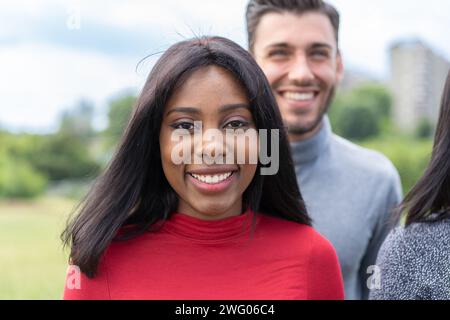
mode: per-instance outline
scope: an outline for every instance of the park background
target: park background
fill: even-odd
[[[68,252],[63,250],[59,237],[67,218],[88,189],[93,180],[107,164],[126,124],[134,102],[159,54],[175,42],[195,36],[213,34],[227,37],[246,47],[245,21],[244,16],[246,0],[86,1],[21,0],[0,2],[0,299],[60,299],[63,291]],[[420,1],[416,0],[331,0],[341,13],[342,23],[340,45],[346,68],[346,75],[330,111],[330,117],[335,132],[359,144],[382,152],[394,163],[401,176],[404,192],[408,191],[423,171],[430,156],[440,89],[443,85],[442,73],[446,72],[450,58],[450,2],[445,0]],[[399,118],[399,101],[408,101],[419,90],[421,103],[406,123]],[[399,89],[397,83],[409,78],[410,86]],[[432,88],[424,92],[422,87]]]

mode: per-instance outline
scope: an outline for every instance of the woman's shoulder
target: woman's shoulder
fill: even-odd
[[[148,244],[157,233],[150,229],[145,231],[141,231],[137,232],[135,226],[122,226],[116,234],[115,238],[111,242],[106,249],[104,256],[106,257],[105,259],[109,260],[119,258],[123,255],[129,256],[135,254],[139,254],[143,250],[148,249]]]
[[[408,226],[399,226],[395,228],[389,233],[380,250],[378,259],[381,264],[387,261],[391,266],[393,261],[400,260],[404,262],[409,262],[416,265],[420,260],[427,261],[437,259],[442,255],[450,254],[450,219],[434,222],[426,222],[414,223]]]
[[[440,288],[449,287],[441,282],[447,280],[449,269],[448,262],[450,258],[450,220],[443,220],[438,222],[429,222],[415,223],[406,227],[402,226],[396,227],[389,233],[378,254],[377,263],[381,273],[381,289],[371,292],[371,299],[414,299],[423,298],[433,294],[440,297]]]
[[[314,228],[308,225],[276,216],[263,213],[258,213],[259,219],[259,224],[261,228],[284,231],[285,233],[288,231],[301,234],[307,236],[313,237],[317,235],[317,233]]]
[[[414,223],[406,227],[402,226],[398,226],[391,231],[385,241],[383,247],[386,249],[402,251],[412,251],[418,253],[420,257],[423,253],[422,250],[428,250],[433,247],[438,247],[444,249],[450,250],[450,225],[450,219],[440,220],[442,221],[430,222],[426,222]]]
[[[314,227],[293,221],[265,214],[260,214],[260,224],[263,229],[270,229],[271,234],[280,235],[287,241],[289,237],[292,241],[288,243],[308,244],[316,250],[323,250],[327,251],[332,250],[334,253],[334,248],[328,239],[319,233]]]
[[[286,253],[286,256],[303,265],[304,267],[303,271],[308,282],[308,295],[307,299],[316,300],[342,300],[344,297],[343,283],[340,266],[336,252],[331,242],[310,226],[287,220],[271,216],[262,216],[261,220],[266,230],[266,234],[270,234],[270,242],[277,242],[277,252]]]

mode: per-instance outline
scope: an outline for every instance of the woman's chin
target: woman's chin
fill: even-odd
[[[232,216],[238,215],[241,213],[235,210],[230,206],[225,204],[221,205],[216,202],[212,203],[208,203],[200,206],[197,205],[196,216],[202,219],[207,220],[218,220]]]

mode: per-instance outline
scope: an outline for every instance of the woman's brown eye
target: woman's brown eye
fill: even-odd
[[[185,122],[179,122],[181,123],[176,123],[170,126],[174,129],[194,130],[194,125],[193,123]]]
[[[228,122],[225,127],[228,128],[234,129],[243,128],[247,126],[248,126],[248,122],[236,120],[232,121]]]

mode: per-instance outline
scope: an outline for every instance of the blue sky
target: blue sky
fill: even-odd
[[[136,69],[138,62],[147,55],[164,50],[173,43],[196,34],[213,34],[226,36],[246,47],[244,12],[247,0],[229,0],[225,1],[207,0],[98,1],[76,0],[3,0],[0,5],[0,126],[15,131],[48,132],[54,130],[61,111],[71,107],[81,99],[88,99],[95,104],[97,112],[97,127],[105,126],[105,109],[109,100],[126,91],[139,92],[157,56],[148,59]],[[420,38],[450,61],[450,1],[446,0],[330,0],[338,9],[342,15],[341,46],[347,68],[368,72],[381,79],[388,79],[389,69],[387,50],[392,42],[399,39]]]

